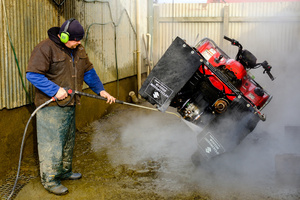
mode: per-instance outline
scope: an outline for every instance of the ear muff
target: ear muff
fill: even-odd
[[[61,42],[66,43],[69,41],[70,34],[68,33],[68,29],[71,23],[71,22],[75,20],[76,19],[72,18],[68,20],[63,32],[61,32],[60,37]]]

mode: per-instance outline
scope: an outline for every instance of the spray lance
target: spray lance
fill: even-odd
[[[107,101],[107,99],[98,95],[95,95],[82,92],[76,91],[71,89],[67,89],[69,90],[66,90],[68,94],[69,95],[71,96],[70,100],[65,104],[59,106],[64,106],[69,103],[74,96],[76,94],[81,96],[85,96],[93,98],[102,100]],[[119,100],[115,100],[115,103],[127,105],[136,107],[150,110],[155,111],[157,111],[162,112],[157,109],[144,106],[139,105],[126,102]],[[180,118],[181,118],[181,116],[173,112],[169,112],[167,111],[164,113],[171,114],[172,114]]]
[[[21,145],[20,152],[18,167],[17,173],[13,188],[10,194],[7,199],[9,200],[13,196],[19,177],[20,170],[22,157],[25,140],[26,134],[29,124],[32,119],[40,109],[46,106],[52,102],[56,102],[60,107],[64,107],[68,105],[74,97],[75,95],[86,96],[88,97],[97,99],[107,101],[107,99],[98,95],[95,95],[86,93],[64,88],[67,92],[70,97],[70,99],[64,104],[60,104],[57,98],[55,97],[53,97],[35,109],[31,115],[25,127],[25,129],[24,131]],[[127,105],[154,111],[158,111],[161,112],[157,109],[148,107],[130,103],[119,100],[115,100],[115,103]],[[165,111],[165,113],[174,115],[180,118],[181,118],[181,116],[173,112],[171,112]]]

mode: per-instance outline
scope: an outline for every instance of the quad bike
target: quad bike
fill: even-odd
[[[195,47],[191,47],[180,38],[178,36],[158,62],[145,81],[139,91],[140,95],[153,105],[156,104],[158,109],[164,113],[169,106],[176,108],[178,113],[187,121],[201,128],[201,132],[198,133],[197,140],[198,150],[193,154],[192,159],[196,166],[201,162],[209,160],[233,149],[251,132],[252,132],[260,120],[265,121],[266,119],[265,115],[261,112],[271,100],[272,96],[251,77],[247,72],[251,69],[255,69],[261,66],[273,81],[274,79],[270,71],[272,67],[265,61],[261,63],[256,63],[257,59],[250,51],[244,50],[241,44],[237,41],[224,36],[231,44],[238,47],[238,52],[235,59],[232,59],[217,46],[214,41],[208,38],[202,39]]]

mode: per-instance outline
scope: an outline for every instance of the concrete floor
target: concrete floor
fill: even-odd
[[[75,172],[83,173],[83,178],[79,180],[62,182],[70,191],[67,195],[59,196],[48,193],[42,186],[38,177],[38,166],[35,158],[25,158],[22,167],[22,173],[32,174],[35,178],[31,179],[21,190],[15,199],[21,200],[34,199],[118,199],[175,199],[222,200],[235,199],[250,200],[254,199],[283,200],[292,200],[300,198],[299,189],[292,187],[278,187],[272,169],[267,172],[264,167],[270,168],[269,163],[273,161],[272,159],[257,160],[256,154],[259,148],[267,144],[264,139],[256,141],[260,132],[255,133],[232,153],[225,155],[205,169],[195,167],[192,163],[190,157],[197,147],[196,134],[179,118],[174,115],[121,105],[115,105],[113,111],[109,114],[77,132],[76,144],[75,148],[73,166]],[[153,106],[146,103],[142,104],[153,108]],[[245,152],[252,152],[246,156]],[[176,111],[172,109],[168,111]]]

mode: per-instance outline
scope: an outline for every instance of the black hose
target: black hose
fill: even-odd
[[[29,124],[31,120],[35,115],[37,112],[37,111],[54,101],[55,101],[55,98],[51,98],[51,99],[47,101],[34,110],[34,111],[31,115],[26,125],[23,135],[20,151],[19,161],[17,173],[13,188],[8,198],[8,200],[13,196],[15,188],[16,188],[17,183],[19,176],[21,165],[22,156],[23,152],[24,145],[26,134]]]

